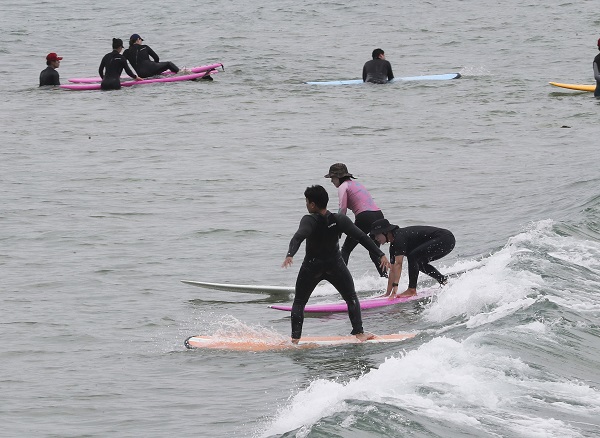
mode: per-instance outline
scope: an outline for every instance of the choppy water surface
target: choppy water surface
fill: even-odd
[[[225,2],[160,3],[152,1],[133,8],[111,1],[96,5],[67,2],[9,2],[2,7],[0,43],[2,82],[0,253],[2,364],[0,419],[5,436],[70,436],[437,437],[489,436],[526,437],[594,437],[600,432],[599,350],[600,204],[597,137],[598,103],[591,95],[552,88],[547,81],[590,83],[599,23],[591,3],[528,2],[511,5],[471,1],[439,3]],[[457,238],[456,250],[437,264],[443,272],[469,268],[428,302],[363,313],[365,329],[378,333],[418,331],[418,336],[399,345],[365,345],[279,353],[206,352],[185,350],[183,340],[195,334],[255,332],[270,337],[289,335],[288,315],[266,308],[273,302],[291,302],[291,297],[211,291],[182,284],[180,279],[293,286],[301,258],[288,271],[279,268],[304,210],[304,187],[319,183],[329,189],[332,210],[336,202],[334,187],[323,177],[331,163],[342,161],[370,190],[390,221],[399,225],[428,224],[452,229]],[[126,38],[135,31],[165,59],[184,67],[221,61],[226,69],[211,82],[148,85],[104,93],[37,89],[37,80],[48,51],[63,55],[60,77],[93,76],[113,37]],[[310,87],[302,81],[356,78],[375,47],[384,48],[397,76],[461,72],[461,80],[381,86]],[[349,264],[363,297],[381,287],[365,251],[356,249]],[[346,315],[306,318],[304,334],[346,334],[350,329]],[[336,292],[327,284],[316,289],[312,302],[336,299]]]

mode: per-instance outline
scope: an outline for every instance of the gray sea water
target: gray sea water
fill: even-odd
[[[600,25],[595,2],[463,0],[450,2],[206,1],[144,3],[4,0],[1,7],[0,207],[0,436],[13,437],[467,437],[595,437],[600,433],[600,189],[598,135],[599,102],[589,93],[561,91],[547,82],[593,83],[592,66]],[[303,351],[253,353],[188,351],[182,342],[192,334],[257,333],[266,338],[290,334],[288,314],[266,308],[271,302],[291,302],[291,297],[213,291],[182,284],[186,280],[293,286],[302,254],[290,270],[280,269],[290,239],[305,211],[303,192],[307,185],[324,184],[334,210],[338,196],[324,175],[332,163],[342,161],[367,186],[391,223],[436,225],[453,230],[458,242],[454,252],[436,264],[443,272],[468,268],[430,301],[363,313],[365,329],[377,333],[418,331],[416,338],[397,345],[364,345]],[[61,55],[60,79],[94,75],[114,36],[126,40],[136,32],[164,59],[186,67],[221,61],[226,67],[213,81],[146,85],[113,92],[42,90],[36,86],[48,51]],[[461,72],[460,80],[375,86],[313,87],[303,81],[357,79],[373,48],[382,47],[397,76]],[[376,292],[380,285],[365,250],[357,247],[349,264],[362,297]],[[347,316],[306,318],[305,335],[347,334],[351,329]],[[316,289],[312,302],[337,299],[336,292],[326,284]]]

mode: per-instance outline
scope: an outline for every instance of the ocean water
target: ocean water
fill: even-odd
[[[600,24],[594,2],[496,2],[492,1],[424,2],[201,1],[128,5],[111,0],[100,3],[57,1],[4,1],[0,18],[1,93],[0,164],[0,389],[0,436],[13,437],[454,437],[594,437],[600,435],[600,190],[598,130],[599,102],[590,94],[552,88],[547,82],[593,83],[592,66]],[[292,297],[212,291],[183,284],[181,280],[293,286],[304,248],[291,269],[281,269],[287,246],[305,210],[303,192],[307,185],[324,184],[336,209],[336,192],[324,175],[332,163],[342,161],[367,186],[389,220],[400,225],[427,224],[451,229],[458,240],[453,253],[436,263],[442,272],[460,272],[429,301],[362,313],[365,329],[376,333],[417,332],[417,336],[402,343],[256,353],[186,350],[183,340],[195,334],[257,334],[271,340],[289,335],[289,317],[266,306]],[[137,32],[162,58],[187,67],[220,61],[226,66],[213,81],[149,85],[108,92],[78,92],[37,88],[48,51],[61,55],[60,79],[94,75],[114,36],[126,39]],[[304,81],[360,78],[362,65],[376,46],[384,49],[398,76],[461,72],[461,80],[381,86],[310,87]],[[365,250],[358,247],[348,264],[363,297],[382,288]],[[305,318],[305,335],[347,334],[351,328],[346,314]],[[337,292],[327,283],[316,289],[311,302],[337,300]],[[419,288],[433,285],[422,275]]]

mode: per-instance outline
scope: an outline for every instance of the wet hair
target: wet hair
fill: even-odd
[[[346,181],[351,180],[355,177],[352,177],[354,176],[349,175],[339,178],[339,183],[341,184]]]
[[[122,40],[117,38],[113,38],[112,41],[112,47],[113,49],[117,49],[123,47],[123,42]]]
[[[378,59],[380,55],[384,55],[384,51],[382,49],[378,48],[374,50],[373,50],[372,54],[372,58],[374,59]]]
[[[304,193],[305,198],[310,202],[314,202],[317,207],[321,209],[326,209],[329,198],[328,194],[324,187],[320,185],[314,185],[310,187],[307,187]]]

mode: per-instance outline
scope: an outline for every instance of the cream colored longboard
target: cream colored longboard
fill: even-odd
[[[373,339],[361,342],[354,336],[309,336],[301,338],[299,344],[295,345],[288,341],[272,340],[261,338],[240,338],[213,336],[193,336],[185,340],[185,347],[192,349],[210,349],[236,351],[247,351],[251,352],[262,351],[267,351],[290,350],[300,348],[313,348],[327,346],[335,346],[351,344],[364,344],[397,343],[414,337],[417,333],[397,333],[399,334],[378,335]]]

